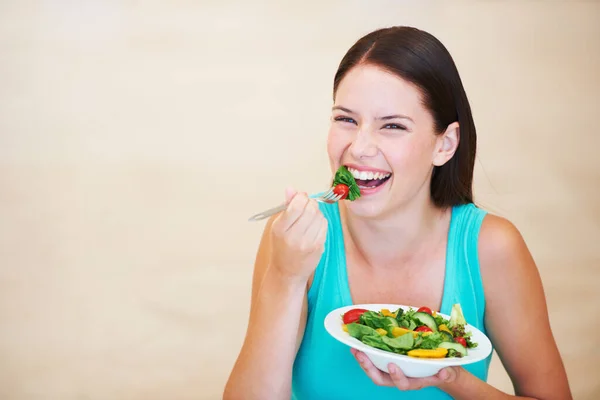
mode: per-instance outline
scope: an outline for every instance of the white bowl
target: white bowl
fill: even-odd
[[[465,331],[472,333],[471,340],[479,345],[475,348],[467,350],[467,356],[460,358],[444,358],[436,359],[416,358],[393,353],[368,346],[350,335],[342,329],[343,324],[342,315],[352,309],[359,308],[376,311],[386,308],[393,312],[399,308],[409,310],[409,306],[386,304],[357,304],[336,309],[330,312],[326,317],[324,321],[325,328],[332,337],[341,342],[366,354],[375,366],[384,372],[388,372],[388,364],[392,363],[399,367],[406,376],[416,378],[428,377],[436,374],[443,368],[450,366],[456,366],[474,363],[485,359],[492,352],[492,345],[489,339],[478,329],[470,325],[465,325]],[[447,319],[451,318],[448,315],[437,313]],[[412,307],[415,311],[419,307]]]

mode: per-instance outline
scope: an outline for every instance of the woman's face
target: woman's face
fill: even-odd
[[[336,93],[328,139],[328,152],[333,172],[344,164],[354,176],[361,189],[361,198],[347,204],[353,213],[366,217],[375,217],[383,215],[416,199],[429,199],[431,173],[435,165],[440,165],[452,156],[447,154],[452,145],[452,129],[447,130],[443,135],[435,135],[432,114],[423,106],[420,91],[412,84],[397,76],[372,65],[360,65],[350,70],[340,83]],[[454,134],[458,135],[457,123]]]

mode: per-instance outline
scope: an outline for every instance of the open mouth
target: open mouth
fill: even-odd
[[[349,172],[353,175],[357,184],[360,189],[372,189],[382,185],[391,177],[392,173],[383,172],[361,171],[352,168],[348,168]]]

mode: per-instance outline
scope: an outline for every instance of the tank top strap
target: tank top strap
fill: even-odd
[[[479,233],[487,212],[470,203],[453,207],[450,227],[448,236],[446,273],[444,287],[444,293],[441,310],[442,313],[449,314],[453,304],[460,303],[464,314],[467,321],[483,331],[484,325],[484,319],[485,301],[483,285],[481,277],[478,251]]]
[[[345,267],[346,259],[343,238],[343,232],[340,219],[339,206],[337,203],[331,204],[319,202],[319,207],[328,223],[328,230],[323,254],[315,271],[312,283],[307,294],[308,306],[309,312],[314,306],[316,298],[321,291],[321,287],[325,284],[323,277],[328,269],[333,273],[340,274],[343,270],[345,273]],[[347,279],[344,275],[341,280]]]

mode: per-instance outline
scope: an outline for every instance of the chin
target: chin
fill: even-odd
[[[377,201],[377,199],[366,197],[361,197],[356,200],[351,202],[349,201],[345,202],[347,208],[349,212],[358,217],[365,218],[376,218],[382,216],[385,212],[385,206],[382,201]]]

